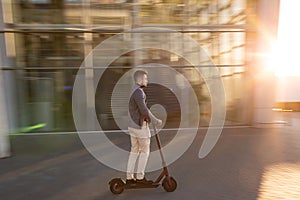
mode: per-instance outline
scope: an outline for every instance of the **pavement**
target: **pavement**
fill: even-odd
[[[169,171],[179,184],[177,190],[171,193],[165,192],[161,186],[155,189],[145,189],[125,190],[121,195],[115,195],[110,192],[108,182],[115,177],[125,177],[124,173],[110,168],[96,160],[83,146],[77,134],[33,135],[23,135],[11,137],[11,143],[13,156],[5,159],[0,159],[0,200],[45,200],[64,200],[68,199],[83,200],[120,200],[124,199],[139,200],[167,200],[171,199],[206,200],[249,200],[300,199],[300,133],[282,128],[225,128],[218,142],[211,153],[203,159],[198,159],[198,153],[207,130],[200,128],[193,143],[181,157],[169,166]],[[129,138],[125,138],[118,133],[109,137],[113,141],[119,144],[121,148],[129,150]],[[165,133],[162,139],[162,143],[167,144],[172,141],[173,135]],[[155,178],[161,171],[147,172],[147,178]]]

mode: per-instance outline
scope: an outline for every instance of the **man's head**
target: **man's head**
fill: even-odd
[[[144,70],[137,70],[134,74],[134,78],[135,82],[141,86],[147,87],[148,81],[148,72]]]

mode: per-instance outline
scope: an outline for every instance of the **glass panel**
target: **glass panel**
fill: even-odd
[[[84,51],[83,46],[84,40],[83,34],[74,34],[52,33],[27,33],[21,34],[21,32],[18,36],[18,42],[17,46],[19,49],[17,58],[21,66],[22,63],[22,67],[31,68],[47,68],[64,67],[62,68],[71,67],[79,67],[83,60]]]
[[[19,104],[20,122],[19,126],[22,128],[31,127],[37,127],[23,130],[32,132],[33,131],[45,132],[52,131],[75,131],[72,116],[72,90],[77,70],[50,70],[46,71],[38,70],[32,70],[28,71],[20,71],[19,75],[18,88]]]
[[[136,4],[131,1],[110,1],[94,0],[90,1],[72,0],[59,1],[45,0],[33,0],[29,1],[16,1],[12,7],[13,22],[6,25],[11,28],[9,34],[5,33],[5,41],[7,53],[6,66],[10,66],[13,71],[8,73],[9,81],[16,83],[15,90],[10,88],[9,99],[14,99],[15,95],[20,114],[15,116],[18,128],[29,127],[38,127],[29,131],[75,131],[72,115],[72,90],[77,71],[87,56],[103,41],[118,33],[131,30],[133,27],[154,26],[170,28],[191,37],[202,47],[206,50],[213,62],[219,69],[226,93],[227,116],[225,125],[239,125],[248,123],[249,104],[248,100],[250,90],[245,61],[247,32],[243,25],[247,25],[246,14],[246,0],[221,0],[157,1],[140,1]],[[98,120],[107,130],[120,128],[111,115],[111,106],[110,101],[114,87],[123,75],[135,66],[140,64],[155,63],[171,67],[184,76],[190,83],[197,97],[201,114],[200,126],[208,126],[211,115],[211,98],[204,80],[185,59],[170,52],[154,49],[144,49],[126,53],[115,60],[105,72],[96,89],[95,103]],[[165,127],[176,127],[181,114],[178,103],[171,90],[160,86],[151,86],[148,93],[160,91],[160,97],[169,114],[168,122]],[[123,50],[121,46],[110,46],[105,51],[93,53],[93,63],[86,63],[90,74],[97,74],[101,68],[100,61],[110,56],[112,51]],[[178,47],[179,41],[170,41],[170,44],[178,48],[183,48],[186,55],[195,52],[186,46]],[[127,91],[132,85],[132,81],[128,80],[124,86],[124,92],[118,96],[122,99],[128,95]],[[126,111],[120,110],[120,117],[123,121],[126,117]],[[167,74],[159,73],[162,79],[170,78]],[[133,38],[118,38],[125,43]],[[203,58],[203,66],[210,60]],[[193,118],[193,109],[187,111]],[[177,83],[173,86],[182,92]],[[156,101],[149,98],[149,105]],[[159,36],[153,34],[153,42]],[[170,104],[164,102],[166,98]]]

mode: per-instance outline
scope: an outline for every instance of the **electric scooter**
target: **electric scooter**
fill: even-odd
[[[157,133],[156,127],[154,125],[153,128],[157,144],[160,154],[162,162],[163,170],[159,176],[155,181],[148,181],[150,182],[146,184],[144,183],[136,183],[138,182],[132,183],[125,183],[127,182],[120,178],[115,178],[110,181],[109,183],[110,189],[113,194],[121,194],[124,190],[125,189],[130,189],[151,188],[156,188],[161,185],[163,185],[162,186],[166,192],[171,192],[175,191],[177,187],[177,183],[175,179],[169,175],[168,169],[161,149],[161,144],[160,139]]]

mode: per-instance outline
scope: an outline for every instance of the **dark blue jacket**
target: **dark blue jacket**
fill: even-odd
[[[146,95],[140,85],[136,84],[134,87],[130,97],[129,104],[129,127],[139,129],[141,128],[144,121],[148,122],[149,124],[152,120],[152,123],[156,124],[158,120],[150,111],[147,107],[146,104]]]

